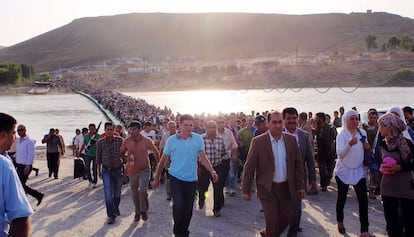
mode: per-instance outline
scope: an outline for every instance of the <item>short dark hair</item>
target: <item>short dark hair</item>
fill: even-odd
[[[93,127],[97,128],[95,127],[97,126],[93,123],[90,123],[88,126],[88,128]]]
[[[378,113],[376,109],[372,108],[371,107],[368,111],[368,115],[369,115],[373,114],[378,115]]]
[[[181,116],[180,119],[180,123],[181,125],[184,121],[185,120],[189,120],[194,121],[194,117],[192,115],[188,114],[185,114]]]
[[[307,114],[306,112],[302,112],[299,114],[299,118],[306,121],[308,119]]]
[[[316,113],[316,117],[317,117],[323,121],[325,121],[325,113],[321,112],[317,112],[319,113]]]
[[[298,112],[295,108],[291,107],[286,107],[288,108],[283,109],[282,113],[283,119],[286,117],[286,114],[293,114],[297,116],[298,116]]]
[[[0,113],[0,132],[5,131],[8,133],[12,132],[12,131],[17,123],[16,119],[10,115],[4,113]]]
[[[144,127],[151,126],[154,124],[150,121],[146,121],[144,125]]]
[[[413,109],[409,106],[405,106],[404,108],[403,106],[403,110],[402,108],[403,112],[409,113],[411,116],[413,113]]]
[[[113,123],[109,121],[110,122],[105,122],[104,127],[105,129],[110,126],[113,126]]]
[[[129,124],[128,128],[132,127],[136,127],[137,129],[141,129],[141,123],[137,121],[133,121]]]

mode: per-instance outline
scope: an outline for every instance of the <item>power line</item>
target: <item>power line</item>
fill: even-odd
[[[320,93],[324,94],[328,92],[332,89],[336,87],[345,93],[353,93],[363,85],[366,81],[370,75],[377,73],[386,72],[393,72],[397,71],[401,69],[414,68],[414,65],[405,65],[401,64],[401,65],[388,68],[384,68],[380,67],[377,69],[368,71],[364,70],[359,72],[351,73],[332,74],[328,76],[330,81],[331,80],[337,79],[331,83],[324,89],[319,88],[318,86],[314,85],[314,81],[309,79],[303,82],[302,81],[302,85],[308,85],[308,86],[296,87],[292,87],[288,86],[283,88],[276,86],[275,87],[275,83],[268,85],[266,89],[261,89],[266,93],[271,93],[272,91],[276,91],[281,94],[285,93],[287,90],[291,90],[293,92],[298,93],[305,88],[309,88],[309,86],[315,90]],[[344,86],[338,85],[339,79],[345,79],[350,77],[361,76],[365,76],[358,80],[357,85],[349,90],[346,90]],[[398,78],[395,74],[388,74],[383,81],[374,85],[375,86],[380,86],[386,84],[392,80],[396,80],[411,86],[414,86],[414,82],[409,81],[405,81],[399,77]],[[251,88],[247,88],[237,92],[246,93],[250,90],[255,89],[253,85]]]

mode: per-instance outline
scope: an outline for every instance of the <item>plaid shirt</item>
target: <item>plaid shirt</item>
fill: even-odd
[[[216,135],[216,136],[213,141],[209,138],[208,138],[206,133],[205,132],[202,136],[204,143],[205,147],[205,151],[209,159],[211,164],[213,167],[221,164],[222,158],[226,155],[226,151],[224,141],[222,137]]]
[[[126,159],[124,155],[120,153],[120,148],[123,140],[122,138],[118,136],[114,136],[112,140],[113,141],[108,141],[105,137],[101,139],[97,142],[97,164],[102,164],[103,167],[110,168],[116,168],[121,167],[125,159]]]

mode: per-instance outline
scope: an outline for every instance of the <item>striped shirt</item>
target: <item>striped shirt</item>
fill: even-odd
[[[206,154],[209,159],[212,166],[214,167],[221,164],[222,158],[227,155],[226,154],[226,150],[223,138],[219,136],[215,135],[217,136],[213,140],[207,137],[206,133],[202,135],[202,137],[204,142],[205,150]]]
[[[103,167],[108,168],[116,168],[121,167],[122,163],[126,159],[124,155],[120,153],[120,149],[123,139],[120,137],[116,136],[115,135],[111,141],[109,141],[106,137],[101,139],[97,142],[97,164],[102,164]]]

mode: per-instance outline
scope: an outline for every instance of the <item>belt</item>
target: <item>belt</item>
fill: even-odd
[[[273,185],[278,186],[283,186],[288,184],[288,182],[286,181],[284,182],[277,182],[279,183],[275,182],[272,182]]]
[[[108,171],[112,171],[119,170],[123,167],[122,166],[116,167],[110,167],[104,166],[102,167]]]

